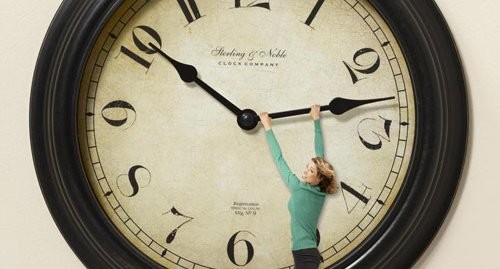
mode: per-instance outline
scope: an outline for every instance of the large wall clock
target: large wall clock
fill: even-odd
[[[65,239],[88,268],[270,268],[293,268],[288,214],[286,204],[289,194],[282,182],[272,160],[256,112],[268,111],[274,118],[273,127],[292,170],[300,171],[314,153],[312,123],[306,114],[311,104],[321,104],[326,157],[334,164],[340,181],[340,191],[327,200],[317,230],[319,237],[318,247],[324,259],[323,268],[408,268],[415,262],[438,230],[454,197],[465,156],[468,121],[466,91],[460,60],[446,23],[432,0],[224,0],[216,1],[188,0],[64,0],[51,25],[41,50],[34,77],[31,100],[30,123],[33,154],[39,180],[47,204]]]

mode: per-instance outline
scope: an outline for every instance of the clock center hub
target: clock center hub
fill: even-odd
[[[237,116],[237,122],[240,128],[241,128],[248,131],[253,129],[257,126],[258,122],[258,117],[257,113],[253,110],[249,109],[246,109],[242,111],[242,113]]]

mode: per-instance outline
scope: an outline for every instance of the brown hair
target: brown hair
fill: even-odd
[[[326,193],[331,194],[335,193],[338,189],[338,183],[336,177],[335,171],[332,165],[322,157],[316,157],[311,159],[316,166],[320,180],[319,186],[321,191]]]

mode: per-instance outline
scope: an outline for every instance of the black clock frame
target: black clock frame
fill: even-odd
[[[460,58],[448,27],[436,4],[431,0],[370,0],[389,25],[399,42],[407,61],[415,92],[417,121],[415,145],[408,175],[395,203],[373,234],[352,252],[337,263],[331,268],[408,268],[412,266],[430,243],[442,224],[454,198],[459,183],[467,149],[468,119],[467,91]],[[95,41],[107,20],[123,0],[64,0],[51,24],[41,49],[33,79],[30,108],[30,130],[32,153],[38,178],[45,200],[56,223],[70,246],[84,264],[90,268],[162,268],[143,255],[123,239],[108,219],[95,198],[84,172],[77,139],[77,107],[80,84],[85,64]]]

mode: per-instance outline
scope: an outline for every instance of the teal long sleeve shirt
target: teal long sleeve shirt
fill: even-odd
[[[292,250],[304,249],[317,247],[317,241],[316,230],[320,214],[325,201],[326,193],[320,191],[319,186],[312,186],[299,180],[299,179],[291,170],[283,157],[281,149],[271,128],[266,133],[267,141],[273,158],[284,182],[287,186],[291,193],[288,203],[288,209],[290,214],[291,220]],[[324,157],[323,139],[319,120],[314,120],[314,128],[315,136],[314,140],[316,156],[320,157]]]

